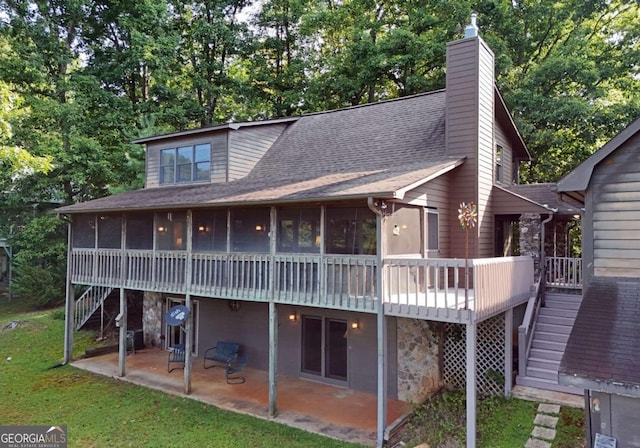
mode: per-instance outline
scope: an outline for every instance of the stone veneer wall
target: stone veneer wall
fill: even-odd
[[[425,320],[415,319],[397,318],[398,395],[398,399],[405,401],[416,403],[422,402],[424,399],[440,389],[441,383],[437,337],[431,326]]]
[[[162,322],[164,303],[162,294],[153,292],[144,292],[143,303],[143,310],[142,321],[145,345],[147,346],[162,347],[163,341],[161,337],[162,333]]]
[[[520,255],[525,256],[530,256],[534,258],[535,279],[539,278],[540,274],[540,248],[541,222],[540,215],[536,214],[522,214],[519,222],[520,232]]]

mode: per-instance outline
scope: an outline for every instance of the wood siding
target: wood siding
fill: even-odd
[[[503,173],[502,182],[504,184],[514,184],[513,179],[514,175],[513,156],[513,148],[511,143],[507,137],[502,126],[497,121],[494,129],[495,133],[496,147],[499,145],[502,149],[502,169]],[[495,172],[495,159],[494,161],[494,170]],[[494,177],[495,179],[496,174],[494,171]],[[495,147],[494,149],[494,157],[495,155]]]
[[[173,148],[180,146],[192,145],[209,143],[211,146],[211,175],[210,180],[212,183],[221,182],[226,182],[227,178],[227,131],[225,130],[213,134],[199,135],[195,138],[188,136],[182,138],[148,143],[146,149],[146,159],[145,163],[146,173],[145,187],[152,188],[160,186],[160,153],[162,149]]]
[[[593,247],[584,257],[593,256],[592,260],[586,259],[585,265],[588,266],[593,260],[593,275],[601,276],[640,277],[640,242],[638,238],[640,232],[640,134],[637,134],[595,168],[588,195],[588,210],[592,210]]]
[[[247,176],[275,141],[282,133],[286,128],[288,124],[276,124],[278,125],[260,126],[254,126],[232,131],[229,136],[229,157],[228,180],[236,180]]]
[[[474,202],[479,206],[478,226],[469,231],[469,257],[493,256],[493,216],[490,207],[490,198],[493,181],[495,143],[493,133],[495,117],[494,108],[494,61],[493,54],[486,44],[479,38],[470,38],[452,42],[447,45],[447,70],[446,75],[447,113],[446,143],[448,156],[466,156],[465,164],[453,171],[455,177],[451,185],[451,201],[456,206],[462,202]],[[457,222],[452,222],[451,227],[451,256],[464,257],[466,252],[466,235]]]

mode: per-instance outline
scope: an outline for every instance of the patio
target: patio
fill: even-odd
[[[246,414],[337,439],[372,446],[376,444],[377,395],[278,374],[277,417],[272,420],[268,415],[268,372],[247,368],[241,374],[247,379],[244,384],[226,384],[223,368],[203,369],[202,358],[193,358],[192,369],[192,392],[189,397],[212,405],[224,410]],[[126,357],[126,377],[118,377],[118,353],[113,353],[74,361],[72,365],[78,368],[183,397],[184,380],[182,368],[167,373],[167,351],[155,348],[146,348]],[[388,399],[387,419],[388,425],[412,410],[411,404],[397,400]]]

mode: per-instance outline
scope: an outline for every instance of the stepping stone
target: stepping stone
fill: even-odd
[[[554,440],[556,434],[556,430],[555,429],[545,428],[539,426],[535,426],[531,434],[531,436],[537,438],[552,441]]]
[[[558,420],[558,417],[552,416],[551,415],[537,414],[534,421],[534,424],[540,426],[551,428],[555,428],[557,424]]]
[[[530,438],[525,444],[525,448],[551,448],[551,443],[543,440]]]
[[[545,403],[541,403],[538,407],[538,411],[539,413],[548,414],[559,414],[560,410],[560,405],[549,404]]]

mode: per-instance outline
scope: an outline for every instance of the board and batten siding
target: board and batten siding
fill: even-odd
[[[246,177],[287,127],[286,123],[263,126],[256,126],[244,127],[229,133],[229,162],[228,181],[237,180]]]
[[[593,236],[592,241],[593,246],[584,255],[593,257],[593,275],[598,276],[640,277],[640,134],[636,134],[595,168],[587,196],[587,209],[592,211],[591,219]]]
[[[227,182],[227,131],[226,130],[194,138],[181,138],[147,144],[145,165],[146,177],[145,188],[160,187],[160,181],[159,177],[160,171],[160,153],[162,149],[175,148],[181,146],[204,144],[209,143],[211,146],[211,169],[210,182],[215,183]]]
[[[446,115],[446,143],[448,156],[466,157],[464,164],[453,171],[451,202],[456,205],[462,202],[476,202],[479,211],[478,226],[470,230],[469,247],[469,257],[473,258],[493,255],[493,217],[489,208],[491,191],[493,184],[494,149],[495,145],[493,131],[495,118],[494,107],[494,57],[492,52],[482,39],[475,37],[458,40],[447,44],[446,79],[447,110]],[[455,222],[451,224],[451,257],[465,257],[465,235],[459,224]]]

